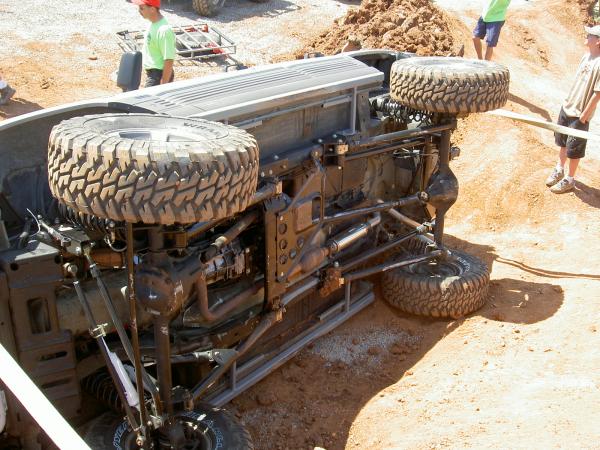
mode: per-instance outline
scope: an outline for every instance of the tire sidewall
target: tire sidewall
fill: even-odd
[[[252,450],[253,446],[248,432],[231,413],[223,409],[212,407],[208,405],[198,406],[199,410],[177,413],[176,417],[186,422],[190,422],[209,435],[212,443],[210,450]],[[86,435],[86,442],[94,450],[128,450],[138,448],[135,442],[136,437],[127,421],[113,413],[109,412],[96,419],[90,427]]]
[[[201,141],[225,139],[230,135],[230,126],[218,122],[208,121],[201,119],[191,119],[173,116],[166,116],[154,114],[99,114],[101,115],[83,116],[81,124],[82,127],[102,135],[110,134],[122,130],[133,128],[137,130],[153,130],[176,129],[184,130],[185,133]],[[181,141],[173,142],[162,142],[163,145],[175,144],[176,145],[182,145]],[[190,143],[198,143],[194,140],[190,140]]]

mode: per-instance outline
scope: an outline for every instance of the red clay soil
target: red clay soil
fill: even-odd
[[[345,16],[335,21],[332,27],[321,35],[304,49],[295,55],[299,57],[308,52],[320,52],[324,54],[333,54],[338,52],[350,36],[354,36],[360,40],[363,48],[386,48],[402,51],[414,52],[420,55],[447,55],[455,52],[455,46],[446,14],[439,9],[429,0],[367,0],[362,2],[359,8],[350,10]]]

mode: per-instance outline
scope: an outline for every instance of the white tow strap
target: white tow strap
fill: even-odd
[[[60,449],[67,450],[90,450],[90,448],[68,423],[21,368],[0,343],[0,378],[7,387],[18,399],[45,432]]]
[[[503,117],[522,122],[538,127],[568,135],[589,140],[600,141],[600,135],[583,130],[579,130],[559,125],[555,123],[532,117],[501,109],[495,109],[497,110],[488,111],[487,114]]]

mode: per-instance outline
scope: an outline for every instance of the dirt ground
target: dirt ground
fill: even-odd
[[[600,146],[591,143],[579,169],[576,190],[557,197],[544,186],[544,180],[555,163],[557,153],[551,133],[485,114],[463,118],[453,139],[463,152],[452,165],[461,185],[459,199],[446,218],[449,245],[477,255],[491,267],[491,289],[486,307],[461,320],[434,321],[401,314],[379,301],[319,341],[228,405],[249,426],[258,449],[347,449],[530,448],[600,449],[600,230]],[[578,1],[552,0],[513,0],[494,59],[511,69],[510,110],[554,120],[571,82],[578,62],[585,49],[582,25],[586,18]],[[6,118],[42,107],[114,91],[107,77],[116,56],[86,51],[86,45],[58,53],[54,47],[42,42],[19,42],[40,57],[0,57],[0,68],[18,91],[15,102],[0,108],[0,117]],[[474,57],[470,34],[478,16],[477,1],[437,0],[435,4],[446,9],[453,46],[465,43],[466,57]],[[299,42],[298,49],[314,44],[329,25],[321,23]],[[301,21],[281,27],[280,39],[299,39]],[[72,70],[63,61],[85,61]],[[591,131],[600,131],[599,116],[592,123]],[[352,12],[358,2],[345,2]],[[287,21],[283,13],[270,19]],[[240,25],[257,17],[239,19]]]

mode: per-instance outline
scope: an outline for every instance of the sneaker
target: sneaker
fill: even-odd
[[[550,187],[553,186],[563,179],[564,174],[564,170],[563,169],[559,169],[555,167],[552,172],[548,177],[545,182],[546,186]]]
[[[9,86],[7,86],[7,87],[1,90],[0,91],[1,95],[0,96],[0,105],[4,105],[5,104],[11,99],[16,92],[16,90]]]
[[[554,193],[560,194],[565,193],[571,191],[574,187],[575,183],[574,179],[570,181],[565,178],[564,177],[561,181],[550,188],[550,191]]]

